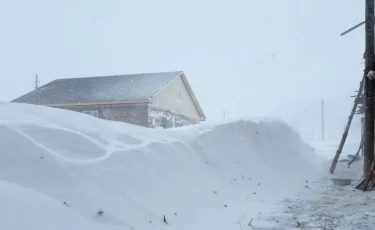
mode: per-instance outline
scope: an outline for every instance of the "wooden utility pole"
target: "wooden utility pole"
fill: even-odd
[[[365,78],[365,104],[366,108],[365,113],[365,138],[366,142],[364,144],[364,164],[363,168],[364,182],[364,190],[369,182],[371,176],[370,171],[371,166],[374,159],[374,118],[375,120],[374,111],[374,96],[375,90],[374,79],[369,76],[370,71],[374,71],[374,43],[375,39],[374,30],[374,0],[366,0],[365,19],[365,38],[366,46],[365,55],[365,68],[364,72]]]
[[[364,117],[361,117],[361,131],[362,139],[364,139]],[[364,157],[364,150],[362,146],[361,151],[361,157]]]
[[[38,76],[36,73],[35,80],[35,90],[37,90],[39,86],[38,85],[39,83]]]
[[[324,98],[322,98],[321,105],[321,112],[322,128],[322,139],[323,143],[325,138],[324,137],[325,130],[324,121]]]

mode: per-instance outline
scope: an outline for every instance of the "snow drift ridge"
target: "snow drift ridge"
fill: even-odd
[[[0,141],[2,139],[0,161],[0,187],[12,186],[21,187],[46,197],[65,207],[64,211],[80,218],[65,221],[70,222],[81,221],[79,229],[83,226],[111,229],[162,229],[166,226],[162,219],[165,214],[172,229],[232,229],[242,217],[251,218],[269,205],[273,199],[280,199],[291,192],[300,189],[294,185],[296,181],[305,181],[316,177],[316,163],[314,151],[287,125],[280,121],[262,121],[256,122],[242,120],[219,124],[205,124],[177,129],[165,130],[148,129],[131,125],[104,121],[79,113],[36,106],[6,103],[0,105]],[[0,225],[8,229],[17,229],[18,219],[2,222],[0,218]],[[26,224],[31,229],[43,227],[42,220]],[[96,212],[100,209],[104,210],[104,215],[98,219]],[[63,226],[57,226],[53,229],[67,229]],[[3,212],[9,207],[1,206]]]

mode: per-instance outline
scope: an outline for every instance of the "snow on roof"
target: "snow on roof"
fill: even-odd
[[[38,89],[20,97],[11,102],[15,102],[42,105],[65,104],[90,103],[107,102],[132,101],[139,100],[147,100],[174,79],[182,74],[182,70],[175,72],[149,73],[141,74],[106,76],[81,78],[59,79],[51,82],[43,86]]]

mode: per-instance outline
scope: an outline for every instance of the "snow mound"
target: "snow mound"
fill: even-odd
[[[9,230],[34,229],[165,229],[167,224],[170,229],[233,229],[247,223],[272,207],[274,201],[291,195],[304,188],[306,181],[315,179],[320,169],[314,150],[303,142],[299,135],[286,124],[277,120],[254,121],[240,120],[217,124],[204,124],[168,130],[148,129],[127,124],[100,120],[90,116],[74,112],[37,106],[8,103],[2,103],[0,107],[0,193],[1,211],[0,225]]]

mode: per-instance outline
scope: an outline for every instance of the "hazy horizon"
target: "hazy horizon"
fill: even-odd
[[[362,76],[364,43],[364,26],[340,38],[339,33],[364,20],[364,2],[345,0],[322,1],[316,0],[231,1],[163,0],[159,1],[81,0],[53,1],[41,0],[31,1],[21,0],[12,2],[2,1],[0,9],[0,24],[3,31],[0,41],[1,50],[0,59],[3,64],[3,73],[0,91],[0,101],[8,101],[33,90],[35,74],[39,75],[40,85],[59,78],[82,77],[150,72],[159,72],[180,70],[184,71],[208,119],[213,120],[223,119],[223,109],[229,118],[240,117],[269,116],[282,118],[308,132],[320,134],[320,103],[323,96],[326,103],[326,115],[327,129],[336,138],[340,136],[352,105],[354,93]]]

